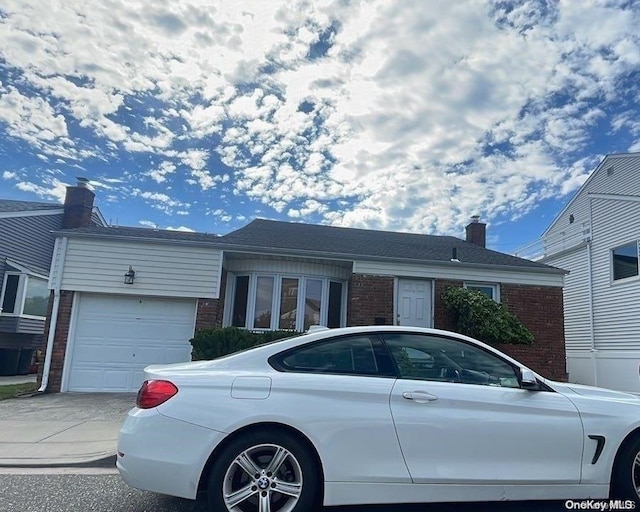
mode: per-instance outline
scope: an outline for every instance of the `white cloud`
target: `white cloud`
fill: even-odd
[[[629,135],[628,150],[640,149],[640,128],[635,115],[638,91],[620,87],[640,67],[639,9],[595,0],[556,3],[526,0],[510,3],[405,0],[373,0],[369,2],[256,0],[203,3],[193,0],[153,5],[140,1],[60,2],[53,4],[30,0],[8,0],[0,26],[0,52],[18,79],[0,82],[0,120],[9,136],[29,144],[45,162],[49,156],[78,161],[98,157],[109,163],[121,153],[131,158],[154,157],[98,180],[134,178],[140,182],[132,193],[168,215],[186,215],[193,203],[181,198],[185,183],[204,192],[202,202],[224,196],[261,203],[297,219],[315,215],[338,225],[435,232],[457,232],[471,215],[516,217],[531,210],[542,199],[572,193],[593,167],[593,135],[604,122],[615,136]],[[227,203],[216,217],[228,223],[235,213]],[[126,197],[128,188],[115,183],[114,197]],[[43,194],[32,178],[21,187]],[[627,105],[624,112],[610,112],[616,102]],[[167,190],[141,192],[162,185]]]

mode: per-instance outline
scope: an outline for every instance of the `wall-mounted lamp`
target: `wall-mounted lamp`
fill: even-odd
[[[124,284],[134,284],[135,272],[130,264],[128,271],[124,274]]]

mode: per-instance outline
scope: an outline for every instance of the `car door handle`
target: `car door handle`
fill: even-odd
[[[423,391],[414,391],[412,392],[406,391],[402,393],[402,397],[405,399],[414,401],[418,403],[425,403],[432,402],[438,400],[437,396],[427,392]]]

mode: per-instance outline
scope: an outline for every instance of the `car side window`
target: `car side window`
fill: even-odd
[[[518,388],[520,387],[515,368],[511,364],[495,355],[471,344],[455,339],[431,335],[397,333],[385,333],[384,339],[394,360],[401,378],[415,379]]]
[[[278,369],[289,371],[329,373],[364,375],[379,375],[379,369],[372,340],[365,336],[353,336],[323,341],[299,347],[274,358],[274,362]]]

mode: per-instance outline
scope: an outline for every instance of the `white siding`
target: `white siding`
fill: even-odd
[[[222,250],[192,245],[104,239],[69,238],[64,263],[61,287],[64,290],[150,296],[205,298],[218,298],[220,285]],[[133,285],[124,284],[124,276],[130,265],[134,268],[135,274],[135,281]],[[54,271],[59,272],[58,268],[54,264]]]
[[[564,305],[565,335],[565,341],[567,353],[574,351],[590,350],[591,343],[589,296],[588,247],[585,245],[573,251],[565,253],[554,258],[545,259],[544,263],[566,269],[570,269],[570,273],[565,278],[565,286],[563,291]]]
[[[633,154],[629,155],[615,155],[606,157],[579,191],[575,197],[554,221],[545,234],[545,239],[562,237],[574,230],[583,229],[583,224],[588,225],[590,221],[589,208],[589,194],[596,193],[631,195],[640,195],[640,154]],[[570,223],[568,218],[573,214],[574,222]],[[609,175],[607,170],[613,167],[613,173]]]
[[[352,271],[351,265],[334,265],[317,262],[310,262],[288,258],[277,259],[263,258],[235,259],[228,258],[225,263],[225,269],[230,272],[240,273],[245,272],[268,272],[282,274],[317,276],[327,277],[340,280],[347,280],[350,278]]]
[[[640,278],[631,278],[614,282],[612,279],[611,254],[612,249],[623,244],[635,241],[640,238],[640,203],[628,201],[601,199],[592,199],[593,217],[593,267],[594,317],[596,349],[619,350],[640,349]]]
[[[542,286],[563,286],[563,274],[555,274],[533,273],[529,268],[521,271],[507,271],[496,269],[479,269],[467,268],[464,264],[439,267],[432,266],[378,262],[372,261],[354,261],[353,273],[365,274],[436,279],[446,279],[467,281],[479,281]]]

